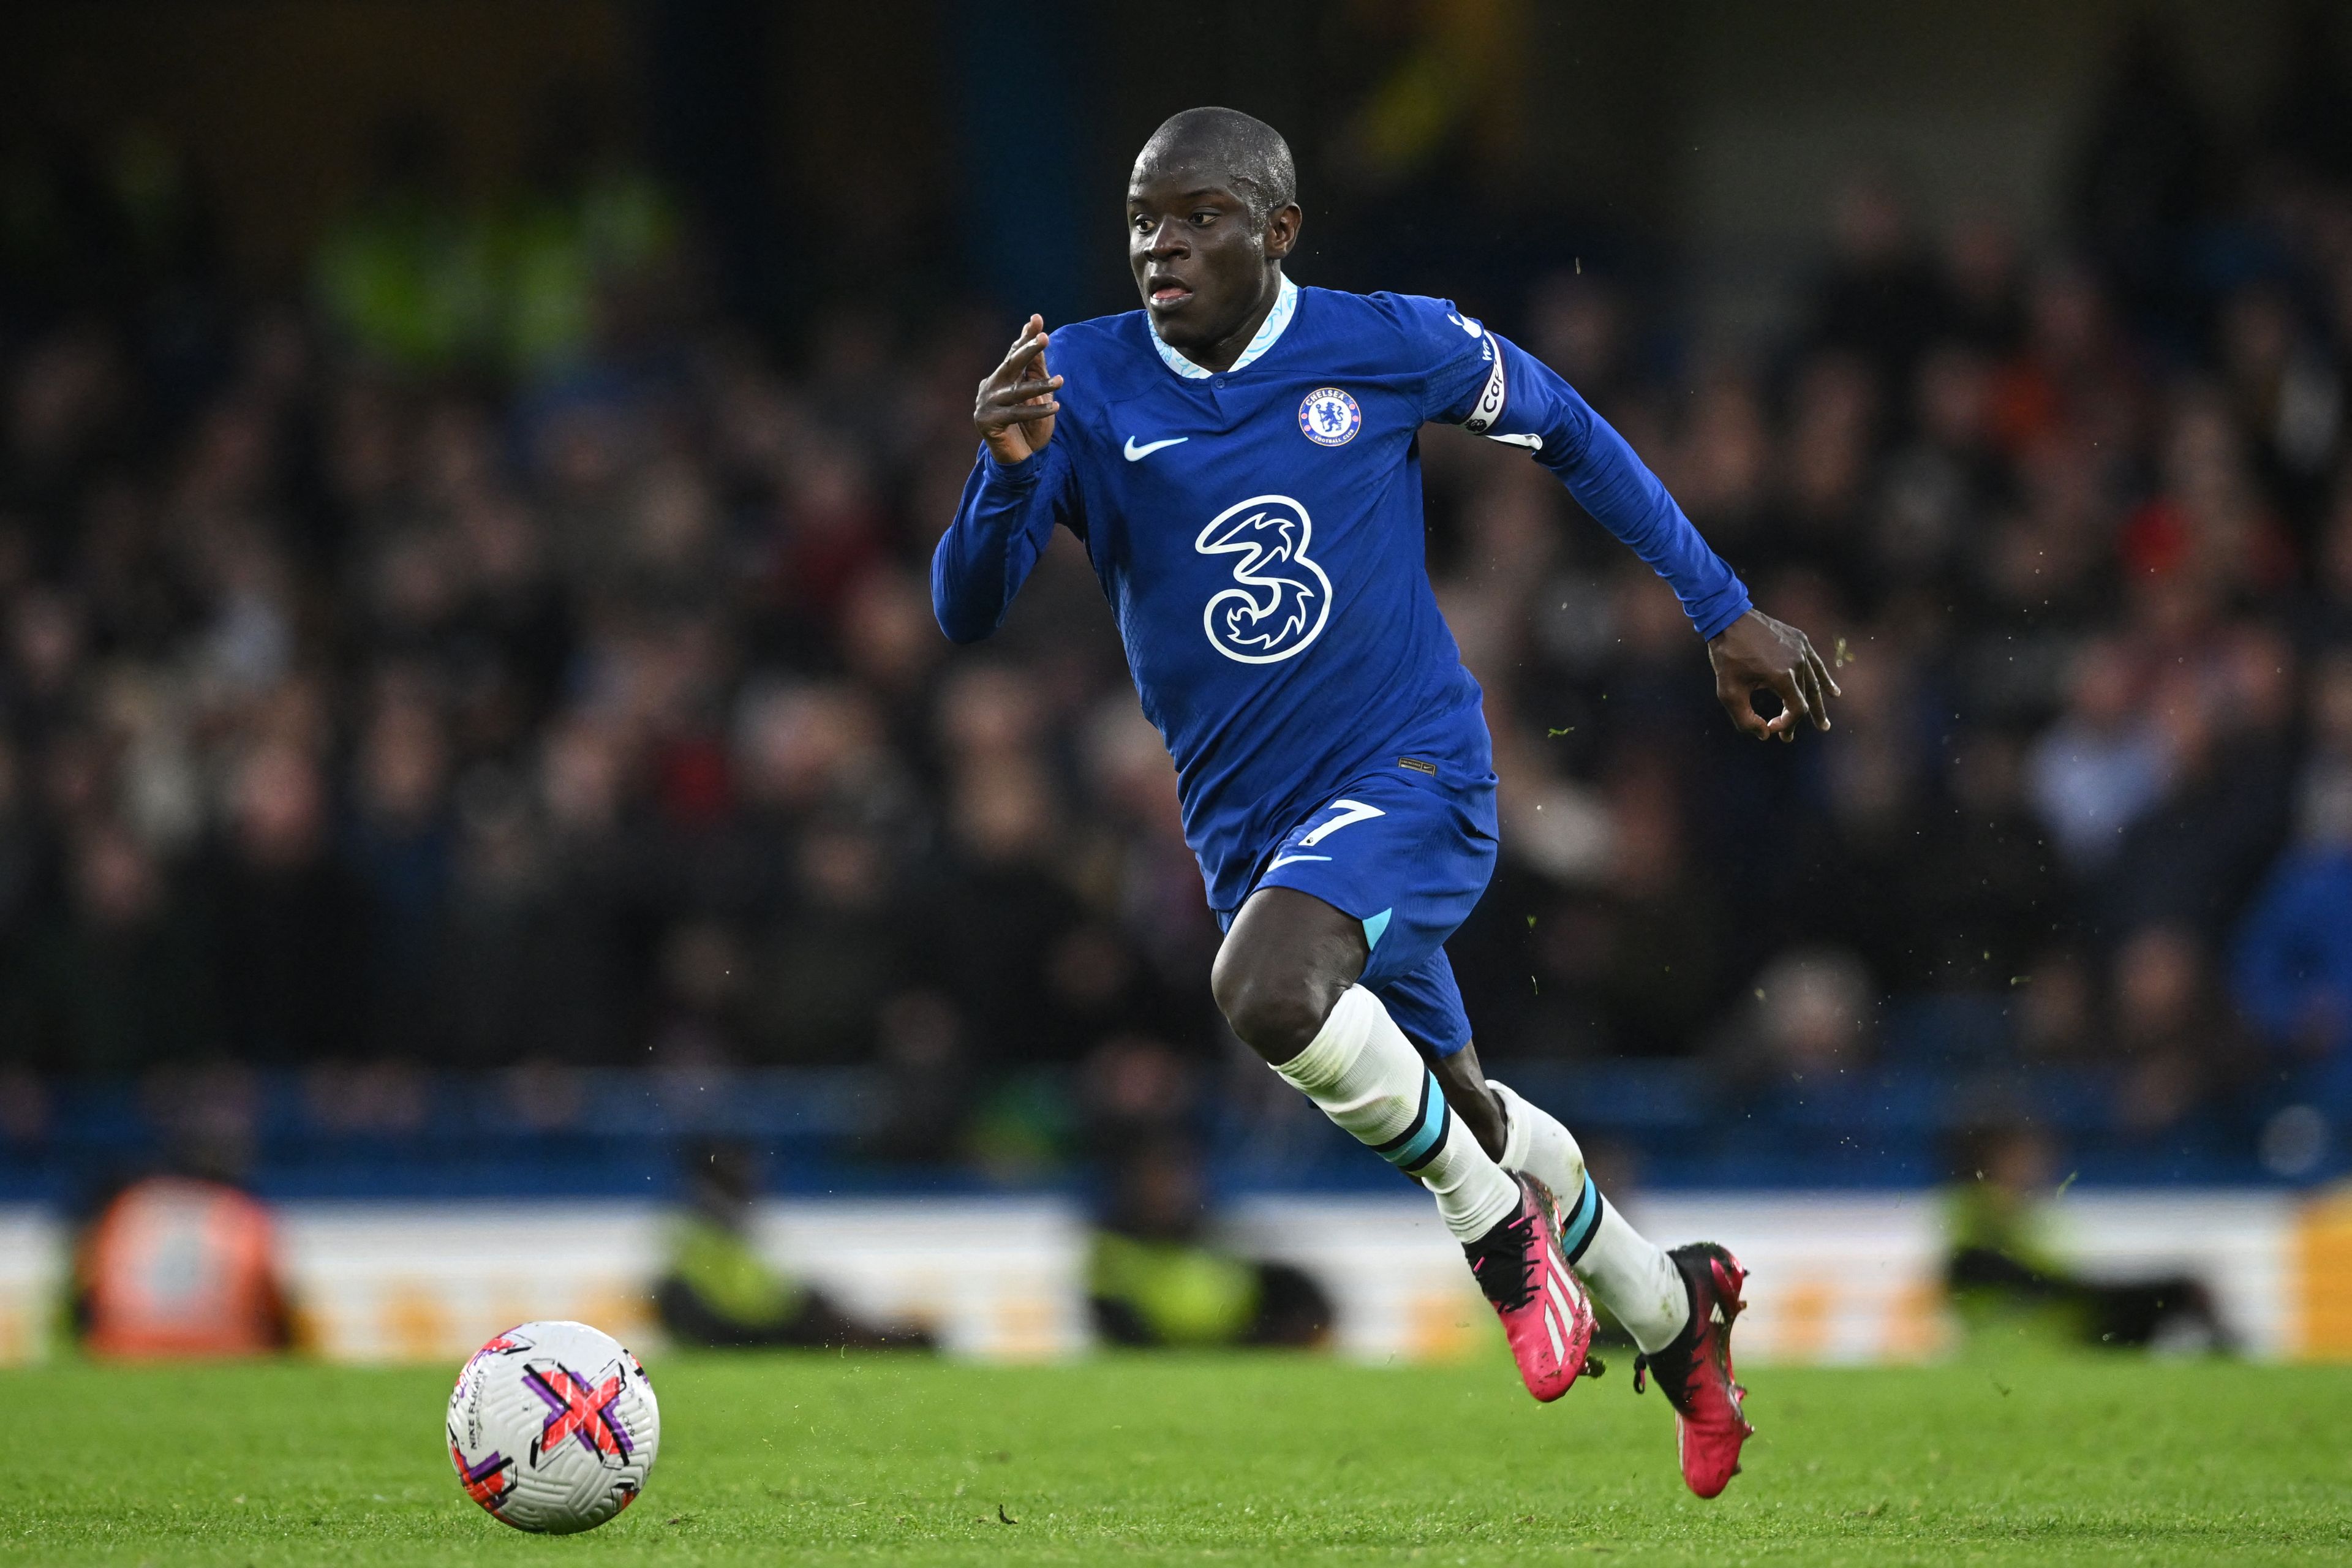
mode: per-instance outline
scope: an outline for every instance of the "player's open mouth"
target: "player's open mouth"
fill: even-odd
[[[1165,308],[1173,306],[1190,298],[1193,290],[1171,278],[1156,277],[1148,280],[1148,298],[1154,306]]]

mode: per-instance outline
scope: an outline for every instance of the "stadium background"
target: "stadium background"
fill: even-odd
[[[1180,24],[1128,7],[533,4],[88,5],[12,18],[0,63],[0,1199],[10,1204],[5,1347],[38,1344],[59,1226],[178,1140],[232,1145],[313,1250],[312,1301],[366,1277],[345,1349],[439,1351],[499,1303],[449,1227],[528,1209],[551,1255],[672,1194],[680,1142],[723,1133],[767,1152],[782,1250],[813,1270],[900,1220],[903,1259],[869,1271],[877,1301],[998,1215],[1038,1216],[1030,1291],[971,1348],[1061,1348],[1060,1236],[1096,1190],[1096,1153],[1143,1127],[1194,1139],[1244,1231],[1286,1194],[1340,1189],[1391,1237],[1398,1190],[1222,1036],[1202,984],[1215,936],[1174,824],[1172,784],[1078,552],[1051,557],[999,639],[954,658],[929,619],[923,565],[970,459],[969,392],[1024,310],[1062,321],[1127,303],[1112,214],[1132,148],[1172,108],[1233,101],[1284,127],[1302,157],[1305,281],[1447,294],[1561,368],[1635,443],[1769,607],[1843,650],[1838,731],[1786,751],[1737,741],[1670,597],[1532,467],[1443,431],[1428,437],[1432,571],[1488,700],[1504,777],[1505,863],[1454,952],[1489,1058],[1578,1127],[1606,1180],[1677,1213],[1710,1190],[1780,1194],[1753,1224],[1827,1249],[1811,1322],[1871,1301],[1869,1334],[1790,1339],[1791,1354],[1933,1350],[1933,1187],[1987,1128],[2031,1128],[2069,1202],[2155,1213],[2136,1258],[2257,1236],[2222,1280],[2258,1349],[2346,1349],[2352,1328],[2315,1308],[2352,1232],[2335,1200],[2351,1091],[2352,753],[2352,39],[2328,8],[2289,5],[1580,7],[1493,1],[1195,6]],[[580,1290],[626,1290],[628,1242]],[[1443,1303],[1381,1342],[1428,1347]]]

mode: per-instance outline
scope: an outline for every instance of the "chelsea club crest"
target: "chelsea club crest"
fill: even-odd
[[[1336,447],[1350,441],[1361,427],[1361,411],[1355,399],[1343,389],[1327,386],[1313,391],[1301,402],[1298,418],[1301,432],[1318,445]]]

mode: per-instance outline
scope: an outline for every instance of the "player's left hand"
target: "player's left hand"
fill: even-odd
[[[1710,642],[1707,648],[1716,677],[1717,695],[1737,727],[1760,740],[1794,741],[1799,719],[1809,719],[1815,729],[1825,731],[1832,728],[1826,707],[1829,697],[1843,695],[1825,663],[1803,631],[1751,609]],[[1751,697],[1759,688],[1773,690],[1782,702],[1782,711],[1768,721],[1755,710]]]

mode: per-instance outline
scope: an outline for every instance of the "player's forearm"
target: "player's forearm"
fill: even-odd
[[[1705,541],[1657,479],[1617,432],[1557,373],[1499,334],[1488,334],[1501,360],[1490,364],[1484,387],[1461,386],[1460,400],[1448,415],[1496,440],[1532,447],[1537,459],[1555,473],[1586,510],[1671,584],[1703,639],[1712,640],[1750,608],[1746,587]],[[1483,425],[1477,415],[1498,400],[1501,405]]]
[[[1745,585],[1705,541],[1660,481],[1617,433],[1596,415],[1589,415],[1590,427],[1580,448],[1563,450],[1556,461],[1549,443],[1540,456],[1586,510],[1671,584],[1702,639],[1712,639],[1748,611],[1751,604]]]
[[[1042,550],[1054,521],[1048,491],[1039,481],[1045,459],[1043,455],[1006,469],[983,455],[968,479],[954,520],[940,540],[931,566],[934,615],[946,637],[960,644],[982,640],[997,629]]]

